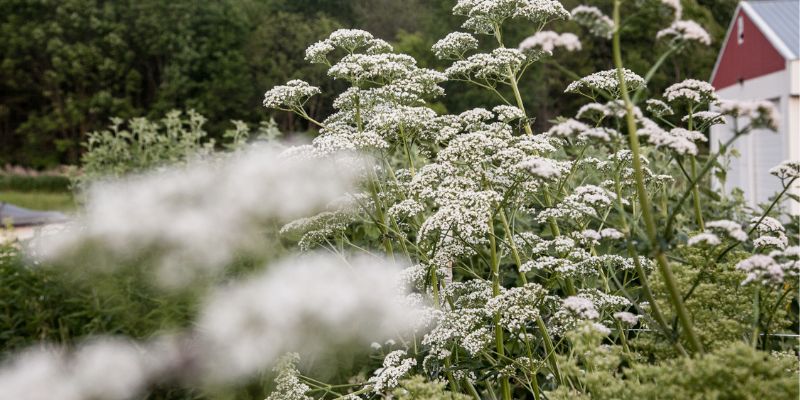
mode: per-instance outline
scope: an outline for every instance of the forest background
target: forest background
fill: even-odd
[[[392,43],[397,51],[415,57],[424,67],[441,68],[429,48],[461,21],[450,13],[454,0],[222,0],[212,1],[164,0],[5,0],[0,3],[0,165],[10,164],[42,169],[78,162],[88,133],[108,126],[112,117],[128,118],[142,116],[159,119],[170,109],[195,110],[209,119],[206,127],[212,137],[232,127],[230,120],[240,120],[253,124],[274,117],[282,131],[301,132],[310,128],[288,113],[272,113],[261,107],[264,90],[301,76],[314,85],[321,85],[323,96],[317,96],[307,105],[312,117],[328,115],[332,98],[341,90],[324,76],[326,70],[303,60],[305,47],[340,27],[364,29]],[[539,132],[554,118],[574,112],[580,99],[566,100],[560,94],[573,77],[611,68],[609,44],[584,43],[582,51],[536,64],[520,88]],[[660,94],[667,85],[687,78],[708,79],[724,34],[736,4],[736,0],[683,0],[684,16],[701,24],[713,36],[712,46],[694,51],[691,56],[673,57],[656,75],[647,89]],[[623,28],[624,65],[639,73],[647,70],[656,51],[655,33],[668,10],[654,2],[641,8],[640,15]],[[454,112],[497,102],[485,92],[459,83],[447,83],[447,96],[434,106]],[[520,23],[507,33],[508,43],[516,43],[533,32]],[[577,30],[570,21],[553,23],[552,29],[561,32]],[[588,1],[607,12],[608,2]],[[564,0],[567,10],[579,4],[578,0]]]

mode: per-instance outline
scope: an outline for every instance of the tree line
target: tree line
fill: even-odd
[[[315,97],[309,105],[311,116],[327,114],[332,99],[341,88],[324,78],[325,70],[303,61],[305,46],[342,27],[365,29],[393,44],[396,50],[416,57],[426,67],[440,68],[429,47],[460,22],[449,13],[455,0],[220,0],[212,1],[174,0],[5,0],[0,3],[0,162],[43,168],[78,162],[87,133],[108,126],[111,117],[161,117],[170,109],[193,109],[208,118],[208,132],[222,132],[235,119],[253,123],[273,116],[283,130],[302,131],[310,128],[287,113],[271,113],[260,105],[265,90],[300,76],[321,87],[324,95]],[[610,42],[584,42],[581,52],[555,55],[540,66],[520,86],[538,130],[548,125],[552,119],[573,109],[578,102],[564,102],[559,95],[575,75],[612,67],[608,58]],[[660,93],[666,83],[686,77],[707,78],[713,65],[725,28],[736,4],[734,0],[684,0],[684,15],[700,22],[715,39],[712,47],[693,52],[692,58],[677,57],[653,79],[650,90]],[[626,27],[625,64],[634,70],[646,70],[651,62],[656,33],[668,10],[654,1],[642,8],[642,16]],[[459,110],[486,103],[485,93],[455,82],[446,84],[449,96],[435,105],[443,110]],[[531,33],[523,25],[506,34],[506,46],[514,46]],[[577,31],[579,26],[567,21],[554,25],[557,31]],[[567,0],[563,3],[568,10],[581,3]],[[591,0],[597,7],[608,8],[604,2]]]

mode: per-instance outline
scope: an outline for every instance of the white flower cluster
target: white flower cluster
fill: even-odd
[[[685,101],[697,104],[705,104],[717,101],[718,99],[713,86],[707,82],[694,79],[687,79],[683,81],[672,85],[667,88],[663,95],[669,102]]]
[[[757,254],[751,256],[737,263],[736,268],[746,273],[746,278],[742,281],[742,285],[746,285],[753,282],[757,282],[763,285],[770,286],[777,286],[782,285],[786,276],[797,277],[800,270],[800,261],[797,260],[798,247],[796,246],[782,251],[775,251],[769,255]],[[786,262],[780,262],[775,258],[787,258]]]
[[[301,80],[292,80],[283,85],[277,86],[265,93],[263,103],[264,107],[282,109],[293,109],[302,107],[309,97],[320,93],[320,89],[309,84]]]
[[[525,114],[522,110],[515,106],[504,105],[495,106],[492,110],[497,116],[497,119],[503,122],[508,123],[517,120],[521,120],[526,118]]]
[[[121,400],[137,397],[149,381],[161,375],[169,373],[167,366],[149,359],[147,351],[121,339],[99,339],[83,344],[70,353],[56,349],[41,348],[29,350],[6,362],[0,372],[0,399],[6,400],[19,399],[44,399],[79,400],[102,399]]]
[[[462,59],[467,51],[477,49],[479,42],[471,34],[460,32],[452,32],[437,42],[432,46],[432,50],[437,58],[442,59]]]
[[[499,325],[512,332],[518,332],[525,328],[527,324],[531,323],[540,317],[540,312],[539,308],[544,301],[548,291],[540,285],[535,283],[529,283],[521,287],[516,287],[506,290],[500,295],[492,298],[487,302],[486,307],[487,312],[491,315],[496,314],[500,315]]]
[[[541,24],[557,19],[569,19],[569,14],[557,0],[459,0],[453,8],[453,14],[469,17],[462,26],[477,33],[486,34],[492,34],[506,20],[510,18],[523,18]]]
[[[392,47],[386,42],[380,39],[374,38],[372,34],[363,30],[353,29],[341,29],[333,32],[327,39],[313,44],[306,49],[305,58],[308,62],[315,63],[328,64],[327,55],[332,52],[337,48],[343,49],[345,52],[352,53],[358,49],[364,49],[366,53],[373,54],[392,51]]]
[[[789,160],[785,160],[778,165],[770,169],[769,173],[773,175],[784,181],[791,181],[796,179],[800,179],[800,162],[796,161]]]
[[[721,239],[715,234],[710,232],[704,232],[697,234],[688,239],[687,244],[689,246],[711,246],[711,247],[719,245],[721,243]]]
[[[600,10],[596,7],[593,6],[579,5],[571,11],[572,20],[588,29],[590,33],[596,36],[608,39],[611,39],[615,29],[614,22]]]
[[[599,215],[600,211],[611,206],[617,197],[614,193],[595,185],[583,185],[574,189],[573,193],[568,196],[560,203],[551,208],[543,210],[535,218],[540,222],[545,223],[549,218],[564,219],[572,219],[576,220],[581,219],[586,216],[592,216]]]
[[[682,16],[682,5],[680,1],[681,0],[661,0],[661,3],[673,9],[674,13],[674,16],[675,20],[680,20]]]
[[[593,320],[598,319],[600,316],[592,301],[586,297],[580,296],[570,296],[563,300],[562,305],[563,309],[571,313],[578,318],[582,319]]]
[[[663,131],[648,132],[648,142],[658,148],[663,147],[667,148],[678,154],[685,155],[698,155],[698,148],[695,141],[708,141],[702,132],[692,130],[692,131],[682,128],[672,128],[669,132]]]
[[[636,325],[641,317],[642,316],[636,315],[626,311],[617,312],[612,315],[617,320],[626,325],[632,327]]]
[[[367,381],[372,385],[372,389],[374,393],[379,394],[383,393],[398,386],[400,379],[408,374],[413,367],[417,365],[417,361],[412,358],[403,358],[408,354],[403,350],[396,350],[389,353],[385,358],[383,362],[383,366],[374,372],[374,376]]]
[[[541,31],[524,39],[519,45],[519,49],[524,52],[525,50],[532,49],[539,49],[547,53],[552,53],[556,47],[561,47],[568,51],[576,51],[581,49],[581,45],[580,41],[576,35],[571,33],[565,33],[561,34],[551,31]]]
[[[483,53],[475,54],[464,60],[457,61],[445,70],[445,74],[449,77],[455,79],[469,79],[473,78],[490,80],[491,81],[504,81],[512,78],[508,74],[515,74],[524,66],[531,61],[527,56],[517,49],[502,48],[498,48],[493,50],[490,54]]]
[[[118,264],[103,263],[104,256],[118,260],[136,259],[142,268],[152,265],[159,283],[167,286],[188,284],[196,277],[215,273],[225,266],[238,254],[256,252],[263,244],[258,239],[267,225],[318,211],[353,187],[357,177],[354,169],[342,171],[335,168],[334,159],[299,160],[280,157],[278,148],[268,145],[256,145],[242,151],[213,160],[199,160],[178,168],[168,169],[116,182],[100,183],[90,188],[87,194],[86,211],[62,232],[41,238],[34,247],[43,259],[70,263],[73,259],[83,267],[86,260],[98,260],[91,264],[96,268],[117,268]]]
[[[748,119],[749,125],[752,129],[759,128],[764,128],[777,130],[780,118],[777,108],[773,102],[766,100],[759,101],[719,100],[716,105],[721,114],[744,118]]]
[[[728,220],[717,220],[708,222],[705,225],[707,229],[714,231],[719,232],[732,239],[741,242],[747,241],[748,237],[747,233],[742,228],[741,224]]]
[[[700,25],[693,21],[689,20],[676,20],[668,27],[657,32],[656,38],[659,39],[672,37],[674,42],[682,42],[695,41],[704,45],[709,46],[711,43],[711,37]]]
[[[276,387],[265,400],[311,400],[313,399],[305,394],[312,388],[299,380],[299,372],[295,366],[299,362],[300,358],[299,354],[295,353],[289,353],[280,359],[273,371],[279,373],[275,380]]]
[[[781,250],[788,246],[788,238],[785,233],[785,229],[782,223],[774,218],[766,216],[762,219],[755,217],[750,220],[751,224],[758,224],[753,227],[761,236],[753,240],[753,244],[756,249],[762,249],[775,248]]]
[[[660,100],[656,99],[649,99],[646,101],[647,107],[647,111],[656,116],[655,117],[672,115],[674,112],[670,106],[664,102]]]
[[[567,93],[574,93],[581,94],[590,98],[594,99],[603,93],[615,98],[620,95],[619,81],[617,75],[617,70],[613,69],[604,71],[597,72],[582,78],[569,84],[565,91]],[[623,75],[628,91],[633,91],[645,86],[645,82],[643,78],[630,70],[624,68]]]
[[[690,118],[700,124],[704,124],[707,126],[718,124],[724,124],[725,122],[724,116],[717,112],[709,111],[698,111],[691,114],[688,114],[680,119],[684,122],[689,121]]]

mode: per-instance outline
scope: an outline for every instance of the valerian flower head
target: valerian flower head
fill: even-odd
[[[672,115],[674,113],[671,107],[663,101],[655,99],[648,99],[646,102],[647,105],[646,110],[656,117]]]
[[[449,77],[455,79],[468,79],[472,78],[485,79],[492,81],[503,81],[509,79],[509,72],[515,73],[531,61],[527,55],[516,49],[502,48],[498,48],[493,50],[490,54],[483,53],[475,54],[464,60],[459,60],[445,70],[445,74]]]
[[[742,228],[740,224],[733,221],[727,220],[717,220],[706,223],[706,228],[714,231],[719,232],[732,239],[741,242],[747,241],[748,235]]]
[[[486,310],[488,315],[500,314],[500,319],[499,324],[506,329],[512,332],[520,331],[529,323],[534,322],[540,315],[539,307],[543,302],[547,294],[547,290],[540,285],[535,283],[529,283],[524,286],[512,288],[507,290],[499,296],[494,297],[489,300],[486,305]]]
[[[277,86],[265,93],[264,98],[263,105],[268,108],[291,109],[302,107],[309,97],[320,93],[320,88],[309,85],[307,82],[300,80],[292,80],[283,85]]]
[[[744,101],[736,100],[719,100],[716,105],[721,114],[735,117],[748,118],[750,129],[763,128],[777,130],[779,119],[779,113],[774,103],[767,100]]]
[[[631,327],[637,325],[638,321],[641,316],[638,316],[626,311],[618,312],[612,314],[614,318],[624,324]]]
[[[503,122],[509,123],[515,120],[525,119],[526,118],[525,114],[522,110],[515,106],[500,105],[493,108],[492,111],[497,115],[497,119]]]
[[[587,28],[592,35],[607,39],[611,39],[615,28],[613,20],[612,20],[596,7],[583,5],[579,5],[571,11],[572,20],[581,25]]]
[[[772,257],[768,255],[759,254],[755,254],[746,259],[739,262],[736,266],[736,268],[745,272],[748,275],[742,283],[744,285],[757,281],[764,285],[779,285],[783,283],[784,277],[784,270],[781,265]]]
[[[582,49],[580,41],[576,35],[571,33],[565,33],[561,34],[551,31],[541,31],[524,39],[519,45],[519,50],[524,51],[530,49],[539,49],[547,53],[552,53],[556,47],[561,47],[570,52]]]
[[[669,86],[662,95],[670,102],[684,101],[697,104],[705,104],[717,101],[718,99],[713,86],[707,82],[694,79],[687,79],[683,81]]]
[[[720,244],[721,242],[720,238],[715,234],[708,232],[703,232],[689,238],[687,242],[687,246],[710,246],[712,247]]]
[[[298,378],[299,373],[295,366],[299,362],[300,358],[299,354],[295,353],[289,353],[280,359],[277,365],[273,370],[279,374],[275,380],[276,386],[272,393],[265,400],[311,400],[313,399],[305,394],[312,389]]]
[[[788,180],[789,181],[800,178],[800,162],[791,160],[787,160],[782,162],[778,165],[770,169],[769,173],[775,176],[784,181]]]
[[[396,350],[389,353],[385,358],[382,367],[375,371],[374,376],[369,379],[369,383],[371,383],[373,392],[377,394],[383,393],[398,386],[400,379],[409,373],[413,367],[417,365],[417,361],[412,358],[404,358],[407,354],[405,350]]]
[[[667,148],[678,154],[685,155],[697,155],[698,151],[695,141],[708,141],[703,133],[698,131],[692,131],[682,128],[674,128],[668,132],[663,131],[657,132],[651,132],[648,136],[648,142],[658,148],[663,147]]]
[[[598,97],[601,93],[605,93],[617,98],[620,94],[620,89],[616,69],[597,72],[573,82],[565,89],[565,93],[575,93],[583,95],[593,99]],[[630,70],[624,68],[623,75],[628,91],[633,91],[645,86],[645,82],[643,78]]]
[[[562,305],[563,309],[572,313],[577,317],[581,319],[594,320],[599,318],[599,314],[591,300],[580,296],[570,296],[563,300]]]
[[[478,40],[470,34],[462,32],[452,32],[434,44],[432,50],[437,58],[442,59],[459,59],[463,58],[465,53],[471,50],[477,49],[478,45]]]
[[[693,21],[689,20],[679,20],[674,22],[669,27],[658,31],[656,37],[657,39],[666,38],[672,38],[673,41],[678,43],[694,41],[707,46],[711,44],[711,40],[710,36],[700,25]]]
[[[725,120],[724,116],[717,112],[709,111],[698,111],[691,114],[688,114],[681,118],[682,121],[685,122],[690,120],[690,118],[700,124],[705,124],[708,126],[718,124],[724,124]]]
[[[521,18],[541,24],[558,19],[569,19],[569,14],[559,1],[551,0],[459,0],[453,8],[453,14],[469,17],[462,26],[480,34],[493,34],[497,28],[506,20],[510,18]]]

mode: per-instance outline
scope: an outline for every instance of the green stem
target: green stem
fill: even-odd
[[[545,346],[546,356],[554,375],[559,383],[560,385],[562,383],[561,376],[551,338],[546,327],[541,319],[537,319],[537,326]],[[513,234],[508,223],[504,210],[501,210],[499,214],[509,242],[515,262],[519,268],[522,264],[516,245],[513,240]],[[527,277],[520,270],[519,275],[520,279],[524,285],[527,284]]]
[[[500,285],[499,262],[494,232],[493,216],[489,216],[489,228],[492,285],[493,298],[500,295]],[[504,333],[500,323],[500,314],[498,311],[493,317],[495,329],[495,339],[496,351],[501,357],[505,355],[504,346]],[[501,381],[502,396],[504,400],[511,400],[511,394],[508,376],[502,376]]]
[[[753,321],[751,341],[751,345],[753,349],[757,349],[759,332],[760,308],[760,290],[758,287],[754,293],[753,300]]]
[[[699,186],[694,184],[693,191],[693,198],[695,219],[698,225],[700,231],[705,230],[702,214],[700,202]],[[697,165],[695,156],[690,156],[690,163],[692,179],[695,181],[700,181],[697,178]]]
[[[649,242],[655,248],[655,258],[662,276],[671,301],[689,343],[695,352],[702,353],[703,349],[702,345],[694,331],[690,316],[681,298],[674,275],[659,242],[656,227],[644,181],[640,156],[639,141],[633,111],[633,104],[627,91],[627,86],[624,78],[623,65],[621,54],[620,35],[619,29],[615,28],[613,39],[613,56],[621,93],[626,109],[626,120],[630,146],[632,154],[632,161],[638,198]],[[620,26],[620,10],[621,0],[614,0],[613,17],[616,28]]]

